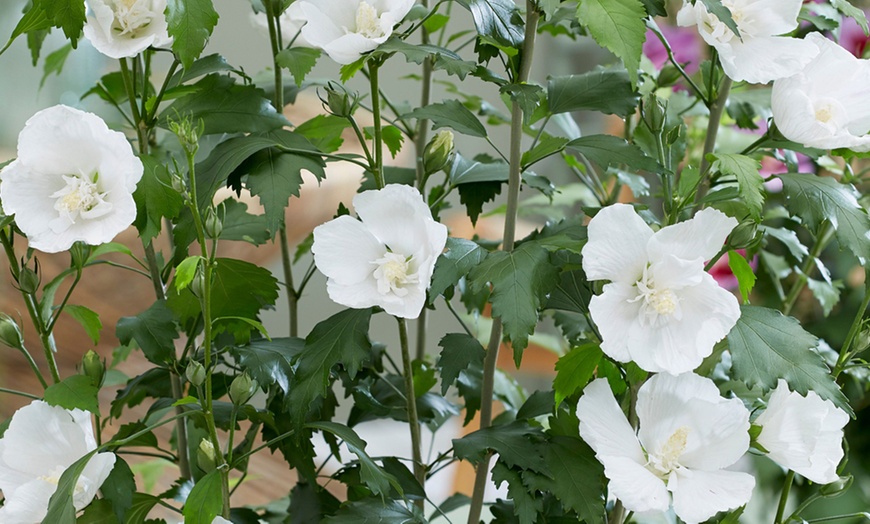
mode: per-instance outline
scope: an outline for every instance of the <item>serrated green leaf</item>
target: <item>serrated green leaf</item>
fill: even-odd
[[[542,497],[537,497],[535,490],[531,490],[525,486],[521,473],[517,469],[510,468],[500,461],[496,461],[491,471],[492,480],[496,487],[500,487],[503,482],[507,483],[508,498],[514,503],[514,513],[520,524],[534,524],[537,520],[537,516],[543,509],[543,501]]]
[[[40,81],[39,88],[42,89],[47,78],[52,74],[60,75],[66,60],[73,48],[70,44],[66,44],[55,51],[46,56],[43,69],[43,75]]]
[[[784,228],[774,228],[762,225],[758,228],[766,234],[780,241],[789,251],[794,258],[801,262],[809,253],[808,248],[801,243],[797,235],[794,231]]]
[[[464,80],[466,76],[476,70],[477,64],[471,61],[463,60],[461,56],[446,48],[429,44],[414,45],[392,36],[388,41],[377,48],[379,52],[398,52],[403,54],[408,62],[413,62],[420,65],[427,59],[431,58],[433,70],[444,70],[449,75],[457,76],[460,80]],[[440,15],[435,14],[430,20]]]
[[[147,242],[156,237],[161,231],[164,218],[173,219],[177,218],[184,204],[181,195],[171,187],[170,173],[165,166],[152,156],[145,155],[140,157],[144,167],[143,176],[137,185],[133,195],[137,210],[137,215],[133,223],[143,240]]]
[[[224,209],[223,224],[220,240],[243,241],[256,245],[266,244],[272,236],[268,228],[268,222],[265,215],[254,215],[247,212],[248,205],[231,197],[223,201],[220,205]]]
[[[203,51],[218,21],[219,15],[213,8],[212,0],[167,0],[166,13],[168,34],[173,38],[172,48],[175,54],[185,69],[190,68]]]
[[[371,346],[368,336],[368,332],[372,309],[347,309],[332,316],[316,325],[306,339],[304,348],[299,356],[294,383],[291,386],[287,404],[291,409],[291,414],[298,424],[302,423],[311,403],[324,396],[329,385],[329,374],[334,365],[341,363],[353,378],[359,370],[363,362],[370,356]]]
[[[588,524],[602,524],[605,520],[605,483],[604,468],[596,458],[593,450],[581,439],[564,436],[554,436],[547,444],[544,455],[553,477],[552,493],[562,502],[563,506],[574,511]]]
[[[538,142],[538,144],[532,149],[523,153],[521,160],[521,164],[524,170],[539,161],[550,156],[561,152],[569,141],[568,139],[560,137],[546,136]]]
[[[860,9],[851,4],[848,0],[831,0],[831,3],[835,8],[846,16],[853,18],[859,25],[862,29],[865,35],[870,34],[870,30],[868,30],[868,22],[865,13]]]
[[[698,0],[703,3],[707,11],[715,16],[731,30],[737,38],[742,38],[737,27],[736,23],[733,19],[730,9],[723,5],[721,0]]]
[[[44,393],[44,400],[49,404],[53,406],[58,406],[68,410],[77,409],[89,411],[99,416],[98,390],[89,377],[82,375],[71,375],[60,382],[52,385],[47,388]]]
[[[439,256],[436,262],[431,284],[429,290],[429,302],[434,303],[435,299],[446,290],[458,283],[460,279],[486,258],[487,251],[474,242],[469,240],[449,237],[446,244],[447,251]]]
[[[170,362],[173,358],[175,351],[174,341],[178,336],[174,315],[167,305],[166,301],[160,301],[156,302],[145,311],[134,317],[124,317],[118,320],[116,331],[116,335],[122,344],[128,345],[134,340],[143,351],[147,359],[153,363],[161,365]]]
[[[80,476],[93,456],[97,453],[96,449],[89,452],[65,469],[58,480],[57,487],[49,501],[46,516],[42,519],[42,524],[76,524],[76,512],[73,499],[78,481]]]
[[[661,173],[666,170],[657,162],[648,156],[637,146],[629,143],[623,139],[612,135],[592,135],[572,140],[566,144],[566,149],[572,150],[584,155],[592,162],[604,169],[621,164],[627,164],[631,169],[647,171],[654,173]]]
[[[194,79],[208,74],[229,71],[236,71],[226,60],[222,55],[216,54],[211,54],[196,60],[190,67],[181,69],[174,74],[167,84],[168,89],[170,89]],[[148,110],[153,109],[153,106]]]
[[[835,228],[837,240],[842,248],[848,247],[859,259],[863,266],[870,257],[870,217],[857,201],[855,189],[850,185],[841,184],[831,177],[822,177],[812,174],[788,173],[779,176],[783,182],[783,190],[787,198],[786,206],[790,212],[800,217],[806,226],[815,232],[826,219]]]
[[[325,153],[332,153],[338,150],[344,141],[342,134],[350,125],[349,120],[335,115],[318,115],[313,118],[301,124],[294,129],[294,132],[303,136],[308,139],[315,148]]]
[[[622,116],[626,116],[634,113],[640,96],[633,88],[627,71],[623,69],[605,68],[598,68],[585,74],[565,76],[551,77],[548,82],[548,98],[549,113],[554,114],[584,110],[597,111]]]
[[[396,159],[396,156],[401,149],[404,141],[404,136],[399,128],[392,125],[382,127],[382,139],[384,144],[388,149],[392,158]]]
[[[37,3],[31,5],[30,9],[27,10],[17,24],[7,42],[0,51],[1,56],[19,36],[33,32],[48,30],[52,25],[41,5]]]
[[[303,47],[291,47],[280,52],[275,58],[276,62],[280,67],[288,69],[292,75],[295,81],[297,86],[301,86],[306,76],[314,67],[321,54],[319,49]]]
[[[398,500],[390,500],[384,501],[378,498],[368,498],[345,503],[335,515],[329,516],[322,521],[326,524],[424,524],[426,521],[415,506],[410,508]]]
[[[174,283],[176,291],[181,291],[188,287],[193,280],[195,276],[200,263],[206,260],[201,256],[196,255],[194,256],[190,256],[185,259],[176,267],[175,274]]]
[[[136,485],[134,476],[128,464],[121,457],[117,456],[112,470],[101,488],[101,493],[104,500],[111,502],[111,507],[119,522],[126,522],[125,517],[133,502],[133,495],[136,490]]]
[[[814,391],[824,399],[830,400],[836,405],[854,417],[854,412],[821,357],[813,350],[818,344],[817,338],[803,329],[796,319],[782,315],[779,311],[761,307],[743,305],[741,309],[741,316],[727,337],[729,348],[732,354],[734,377],[752,387],[761,387],[765,392],[775,387],[779,378],[785,379],[793,390],[805,395],[810,391]]]
[[[553,383],[555,394],[555,403],[557,407],[565,398],[574,394],[586,385],[592,377],[603,355],[600,347],[596,344],[586,344],[575,348],[559,358],[555,366],[556,374]]]
[[[457,132],[471,136],[483,138],[487,136],[486,129],[476,116],[457,100],[448,100],[444,102],[432,104],[416,109],[402,116],[401,119],[414,118],[431,120],[434,129],[449,127]]]
[[[64,34],[70,41],[73,48],[77,46],[78,39],[81,35],[83,27],[86,21],[86,12],[84,3],[78,0],[37,0],[38,4],[45,12],[46,16],[51,22],[54,27],[62,28]]]
[[[222,481],[220,470],[214,470],[198,480],[190,491],[183,508],[184,524],[211,524],[215,517],[221,514],[223,506],[221,486]]]
[[[840,300],[841,290],[844,286],[842,282],[838,281],[829,282],[824,280],[816,280],[811,278],[807,280],[807,285],[820,304],[825,318],[830,314],[833,308]]]
[[[94,345],[98,345],[100,338],[100,332],[103,326],[99,314],[84,306],[67,304],[63,310],[74,319],[82,326],[89,337],[93,341]]]
[[[300,338],[291,337],[289,338],[276,338],[270,341],[266,340],[256,340],[245,346],[237,347],[232,350],[238,359],[239,366],[248,373],[262,385],[277,385],[286,395],[290,391],[290,380],[293,375],[293,360],[302,353],[305,341]]]
[[[756,277],[752,268],[747,260],[738,252],[731,250],[728,253],[728,263],[732,272],[738,281],[739,290],[745,304],[749,302],[748,297],[754,286],[756,281]]]
[[[510,253],[501,251],[492,253],[479,265],[470,271],[469,278],[473,291],[482,292],[490,282],[493,288],[491,298],[493,316],[500,319],[504,325],[506,338],[510,339],[513,347],[515,364],[519,367],[523,351],[528,344],[528,337],[534,330],[538,320],[538,311],[542,306],[548,294],[559,282],[559,273],[556,267],[550,262],[547,250],[534,242],[526,242]]]
[[[454,450],[456,457],[466,460],[476,464],[483,460],[489,452],[495,452],[499,454],[501,461],[510,466],[516,466],[537,471],[546,471],[547,467],[542,452],[543,446],[539,446],[536,441],[540,439],[540,429],[530,426],[526,421],[516,421],[505,425],[494,426],[476,431],[459,439],[453,439]]]
[[[443,348],[437,364],[441,375],[441,395],[446,395],[448,389],[457,379],[461,373],[473,365],[481,368],[485,355],[485,350],[477,339],[467,334],[447,334],[439,341],[439,346]]]
[[[736,177],[739,189],[741,200],[748,208],[753,218],[760,218],[764,202],[764,192],[763,181],[759,171],[761,164],[756,160],[748,156],[736,154],[718,154],[712,155],[715,159],[711,168],[723,175]]]
[[[495,40],[501,44],[516,48],[520,46],[524,39],[524,28],[516,6],[512,0],[457,0],[459,4],[471,12],[478,34]]]
[[[606,48],[623,61],[632,84],[636,85],[638,81],[638,72],[646,30],[645,20],[648,16],[644,7],[638,0],[582,0],[579,5],[577,13],[580,23],[586,27],[593,38],[602,46]]]

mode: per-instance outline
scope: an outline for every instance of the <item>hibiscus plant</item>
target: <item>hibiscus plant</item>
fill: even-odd
[[[628,522],[854,522],[870,519],[867,419],[870,280],[870,217],[865,209],[870,139],[870,62],[862,56],[870,31],[863,11],[844,0],[250,0],[252,35],[259,27],[271,70],[257,75],[207,50],[219,17],[212,0],[30,0],[4,49],[24,39],[37,62],[47,32],[62,32],[69,43],[45,68],[57,72],[77,46],[91,45],[111,67],[81,99],[101,100],[103,116],[60,104],[34,113],[19,134],[16,157],[0,169],[0,241],[5,255],[3,274],[20,295],[21,311],[0,311],[0,341],[30,365],[38,391],[0,390],[29,402],[0,427],[0,523],[395,523],[454,522],[622,524]],[[153,294],[133,305],[138,313],[103,329],[99,303],[79,304],[75,297],[97,264],[149,281]],[[312,188],[347,166],[363,174],[350,197],[298,239],[288,234],[303,184]],[[611,53],[592,69],[558,76],[540,50],[577,48],[583,40]],[[254,505],[236,490],[273,470],[257,470],[270,461],[294,472],[275,502]],[[281,271],[217,253],[226,242],[281,251]],[[360,436],[371,421],[399,423],[383,456]],[[556,363],[532,391],[514,370],[543,353]],[[309,324],[299,318],[313,293],[327,296],[344,309]],[[74,348],[55,328],[62,315],[82,323],[94,346]],[[106,362],[114,347],[115,361],[136,353],[146,365],[128,377]],[[473,477],[463,492],[442,472],[461,462]],[[69,253],[70,267],[51,275],[40,262],[51,253]],[[285,321],[264,325],[262,314],[280,300],[288,303]],[[494,238],[460,233],[465,223],[503,227]],[[338,78],[319,79],[310,74],[318,63],[334,63]],[[579,120],[609,123],[601,134],[580,133]],[[57,354],[82,354],[77,371],[58,364]],[[162,463],[163,483],[143,478],[148,463]],[[396,92],[395,70],[418,89]],[[446,311],[447,325],[426,322]]]

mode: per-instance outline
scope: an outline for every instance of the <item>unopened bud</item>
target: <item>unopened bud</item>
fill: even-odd
[[[197,297],[204,297],[205,281],[205,277],[204,272],[202,269],[202,265],[200,265],[196,272],[194,277],[190,284],[190,289],[193,294]]]
[[[247,373],[244,373],[236,377],[231,384],[229,390],[229,395],[234,405],[239,406],[244,405],[256,392],[259,386],[256,380],[252,379]]]
[[[198,141],[204,130],[204,122],[200,119],[195,125],[190,118],[184,118],[178,121],[169,121],[169,130],[176,135],[183,149],[191,156],[195,154],[199,147]]]
[[[321,99],[327,106],[330,112],[339,117],[348,118],[352,116],[356,108],[357,103],[357,99],[353,96],[341,85],[335,82],[329,82],[325,88],[326,94],[326,100]]]
[[[450,163],[454,152],[454,136],[452,132],[448,130],[441,130],[433,137],[425,147],[422,155],[424,171],[427,175],[438,172]]]
[[[93,350],[89,350],[84,356],[81,362],[81,374],[90,378],[94,386],[100,388],[104,381],[106,369],[105,361]]]
[[[186,194],[187,190],[186,185],[183,178],[176,173],[171,173],[171,185],[172,189],[180,194]]]
[[[646,124],[653,133],[660,133],[664,127],[667,114],[667,101],[659,98],[652,94],[644,101],[642,115]]]
[[[219,238],[222,232],[222,221],[213,208],[209,207],[204,220],[204,229],[209,238],[215,239]]]
[[[202,438],[196,452],[197,462],[198,465],[204,472],[209,473],[215,470],[217,465],[217,454],[213,443],[208,438]]]
[[[191,359],[185,371],[185,376],[190,383],[197,387],[201,386],[206,381],[206,371],[204,366],[199,362]]]
[[[668,87],[676,83],[680,79],[681,75],[678,69],[674,65],[667,63],[662,68],[657,79],[657,87]]]
[[[743,220],[732,232],[728,238],[728,245],[734,249],[747,249],[756,245],[761,239],[761,235],[758,234],[758,224],[753,220]]]
[[[24,347],[23,337],[17,324],[12,318],[5,314],[0,313],[0,342],[14,349],[22,350]]]
[[[28,294],[35,294],[39,287],[41,279],[37,271],[35,271],[24,265],[20,270],[18,278],[18,285],[21,290]]]

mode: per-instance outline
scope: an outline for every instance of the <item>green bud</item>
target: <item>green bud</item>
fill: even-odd
[[[425,147],[422,155],[424,171],[427,175],[435,173],[441,170],[447,166],[451,160],[454,152],[454,136],[452,132],[448,130],[441,130],[433,137]]]
[[[853,476],[850,474],[848,475],[839,477],[839,479],[833,482],[820,487],[819,491],[822,496],[826,498],[832,498],[841,495],[850,488],[854,480]]]
[[[213,208],[209,207],[204,220],[204,229],[209,238],[216,239],[220,237],[222,230],[222,221]]]
[[[71,263],[74,267],[80,270],[82,269],[90,256],[92,249],[90,246],[80,241],[78,241],[73,243],[70,249]]]
[[[14,349],[23,350],[24,348],[24,343],[22,334],[16,322],[8,315],[0,313],[0,342]]]
[[[648,127],[656,134],[660,133],[664,128],[667,112],[667,101],[659,98],[654,94],[652,94],[644,101],[642,113],[643,118]]]
[[[173,172],[171,175],[171,186],[173,190],[183,195],[187,193],[186,185],[184,179],[176,173]]]
[[[190,284],[190,289],[193,294],[197,297],[204,297],[205,279],[205,275],[201,265],[200,265],[193,279]]]
[[[244,405],[256,392],[258,388],[258,382],[247,375],[247,373],[244,373],[236,377],[231,384],[229,390],[229,395],[234,405],[239,406]]]
[[[38,273],[38,263],[34,266],[36,270],[31,269],[24,265],[19,272],[18,281],[18,285],[21,290],[28,294],[35,294],[39,287],[41,279]]]
[[[182,120],[169,122],[169,130],[176,135],[182,147],[188,155],[194,156],[199,147],[198,141],[204,130],[204,122],[200,119],[195,125],[190,118],[183,118]]]
[[[89,377],[94,385],[99,389],[104,383],[106,369],[105,360],[101,359],[99,355],[93,350],[89,350],[84,356],[81,362],[81,366],[80,371],[82,375]]]
[[[758,231],[758,224],[754,220],[748,219],[738,224],[728,237],[728,243],[731,248],[738,249],[747,249],[756,245],[761,240],[761,236]]]
[[[205,382],[206,376],[206,371],[204,366],[199,362],[191,359],[185,371],[185,376],[190,383],[197,387],[201,386]]]
[[[325,100],[321,96],[321,101],[326,105],[331,113],[337,116],[345,118],[350,118],[353,114],[358,104],[357,98],[349,93],[342,85],[335,82],[330,81],[325,88],[326,96]]]
[[[213,444],[208,438],[202,438],[196,452],[197,462],[198,465],[204,472],[209,473],[215,470],[217,466],[217,454]]]
[[[668,87],[673,85],[680,79],[681,75],[678,69],[669,62],[662,67],[657,79],[657,87]]]

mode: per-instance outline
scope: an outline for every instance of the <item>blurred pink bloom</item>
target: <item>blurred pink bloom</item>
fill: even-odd
[[[840,31],[839,44],[851,53],[858,58],[863,58],[870,38],[864,34],[863,30],[853,18],[844,16],[841,24]]]
[[[738,289],[738,280],[734,275],[729,265],[728,256],[721,256],[707,272],[712,276],[719,286],[730,291]],[[748,262],[754,271],[757,267],[757,257],[753,257],[754,258]],[[736,251],[745,258],[746,252],[743,248]]]
[[[665,25],[660,25],[660,30],[670,45],[677,62],[683,65],[688,74],[693,74],[698,71],[700,63],[703,59],[703,43],[694,28],[684,28]],[[657,69],[661,69],[664,64],[668,62],[668,54],[663,44],[652,30],[647,30],[646,39],[643,45],[643,54],[648,57]]]

